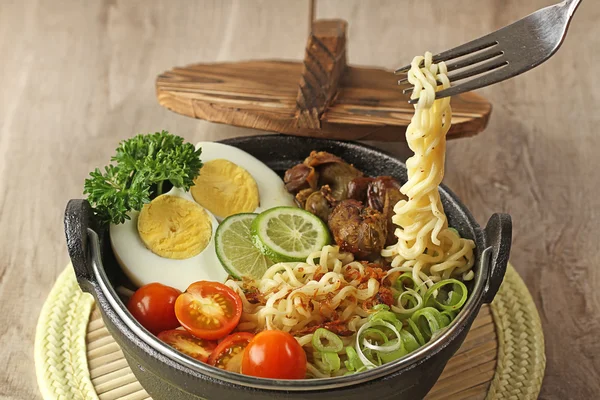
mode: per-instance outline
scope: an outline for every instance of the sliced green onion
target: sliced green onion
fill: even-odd
[[[413,278],[412,273],[408,272],[404,272],[397,278],[393,285],[393,287],[401,291],[407,290],[409,289],[413,289],[417,287],[417,285]],[[405,281],[408,281],[408,285],[405,284]]]
[[[348,358],[348,359],[345,363],[346,368],[350,371],[357,371],[361,368],[364,367],[363,363],[361,362],[357,353],[355,349],[351,346],[347,346],[346,349],[346,354]]]
[[[370,349],[366,348],[359,348],[357,352],[359,355],[359,359],[361,351],[362,353],[374,366],[378,366],[382,365],[382,362],[378,352],[375,352]]]
[[[415,336],[405,329],[400,331],[400,333],[403,343],[403,345],[407,353],[407,354],[417,349],[421,346],[418,342]]]
[[[330,373],[335,372],[339,370],[341,366],[341,362],[338,354],[334,352],[323,352],[319,354],[321,355],[321,360],[315,359],[315,363],[323,372]]]
[[[402,322],[396,314],[390,311],[380,311],[370,316],[370,320],[375,321],[384,321],[390,323],[395,326],[398,331],[404,328]]]
[[[377,341],[381,343],[387,343],[389,340],[388,335],[380,329],[372,328],[371,327],[366,329],[362,332],[363,339],[370,339],[373,341]],[[378,340],[377,336],[378,336],[380,340]]]
[[[449,227],[448,230],[452,231],[458,235],[460,238],[460,233],[455,228]]]
[[[408,319],[408,324],[410,329],[419,345],[419,346],[423,346],[426,342],[424,337],[417,325],[412,319]]]
[[[344,345],[341,339],[334,333],[324,328],[318,328],[313,335],[312,342],[313,346],[317,351],[322,352],[334,352],[336,353],[342,350]],[[323,342],[328,343],[323,345]]]
[[[389,342],[390,345],[398,345],[398,348],[396,350],[387,352],[382,351],[379,353],[381,360],[385,363],[393,361],[407,354],[408,353],[403,344],[403,340],[401,339],[394,339]]]
[[[433,334],[441,329],[440,325],[439,316],[440,312],[436,309],[432,307],[426,307],[417,311],[412,315],[410,319],[416,323],[419,327],[424,337],[427,341],[431,338]]]
[[[374,362],[367,357],[367,354],[377,357],[377,361],[381,364],[381,358],[379,352],[391,352],[397,350],[401,345],[399,332],[393,324],[382,320],[377,320],[373,321],[369,321],[360,328],[356,336],[356,343],[355,347],[360,360],[368,368],[372,368],[378,366]],[[372,327],[380,327],[382,326],[391,330],[395,335],[396,342],[391,345],[385,345],[381,346],[372,344],[362,336],[366,330],[372,328],[369,333],[377,331],[383,334],[382,338],[384,338],[384,343],[388,343],[387,335],[384,334],[379,330]]]
[[[445,279],[431,286],[426,292],[423,299],[426,306],[433,305],[437,308],[443,311],[454,311],[458,310],[463,306],[467,299],[468,291],[465,284],[455,279]],[[447,293],[447,298],[444,303],[437,300],[441,288],[451,284],[453,285],[453,289]]]
[[[379,354],[392,352],[397,350],[402,347],[402,342],[396,339],[389,341],[382,345],[370,343],[367,339],[363,339],[363,345],[364,347],[376,352],[379,352]]]
[[[353,375],[351,374],[362,372],[367,370],[369,369],[365,366],[361,366],[360,368],[353,372],[349,372],[344,375]]]
[[[388,311],[391,309],[385,304],[378,304],[373,307],[374,312],[375,311]]]
[[[447,310],[443,311],[439,314],[446,316],[450,321],[450,322],[454,320],[457,314],[457,312],[449,311],[445,311]]]
[[[408,289],[400,294],[398,297],[396,306],[392,306],[392,310],[396,313],[401,315],[401,317],[406,318],[418,310],[422,308],[424,304],[423,299],[419,293],[412,289]],[[405,300],[407,305],[411,304],[411,308],[406,308],[403,304],[403,300]]]
[[[388,322],[394,324],[394,325],[399,322],[397,315],[392,312],[388,310],[380,310],[382,311],[378,311],[370,316],[369,319],[371,321],[379,320]]]
[[[439,315],[438,320],[440,323],[440,327],[442,328],[447,326],[451,323],[452,319],[446,314],[440,312]]]

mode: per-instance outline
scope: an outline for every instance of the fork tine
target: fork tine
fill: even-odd
[[[395,70],[394,73],[395,74],[397,74],[409,71],[411,67],[411,64],[409,64]]]
[[[454,86],[436,93],[436,99],[450,96],[454,96],[459,94],[473,90],[499,82],[501,80],[494,79],[498,75],[495,73],[488,73],[477,78],[466,82],[462,84]],[[409,103],[414,104],[410,100]]]
[[[450,81],[454,82],[474,76],[483,74],[490,71],[494,71],[509,64],[507,60],[502,59],[493,59],[489,62],[484,63],[479,66],[472,68],[449,77]],[[456,85],[436,93],[436,99],[454,95],[479,88],[495,82],[489,79],[483,79],[483,78],[491,74],[486,74],[481,77],[482,79],[477,78],[460,85]],[[414,88],[408,88],[402,91],[404,95],[412,92]],[[418,102],[418,98],[409,100],[410,105]]]
[[[452,96],[491,85],[510,78],[516,76],[515,73],[514,68],[506,67],[505,68],[499,67],[491,72],[485,73],[473,79],[466,82],[440,91],[436,93],[436,99]],[[418,102],[418,98],[409,100],[410,105]],[[503,64],[507,66],[511,64]]]
[[[447,71],[450,72],[462,68],[485,61],[499,56],[505,54],[502,50],[497,49],[494,47],[489,50],[476,54],[472,57],[468,57],[447,65]],[[398,80],[398,85],[402,85],[408,82],[408,77]]]
[[[490,61],[464,71],[447,76],[451,82],[455,82],[464,79],[490,71],[494,70],[508,64],[508,62],[504,58],[494,59]],[[410,87],[403,90],[403,94],[408,94],[413,91],[413,87]]]
[[[411,87],[403,90],[403,94],[409,94],[413,92],[414,88],[415,87]]]
[[[464,56],[471,53],[489,48],[497,45],[498,41],[495,39],[495,35],[490,34],[459,46],[433,56],[433,62],[438,63],[442,61],[448,61],[460,57]]]
[[[476,54],[471,57],[467,57],[463,59],[447,65],[447,71],[450,72],[462,68],[476,64],[499,56],[505,53],[495,47],[494,47],[490,49]]]
[[[436,98],[439,98],[451,96],[494,84],[524,73],[525,71],[516,71],[514,67],[511,67],[509,63],[508,66],[503,68],[497,69],[492,72],[486,73],[464,83],[440,91],[436,93]]]
[[[433,56],[433,62],[438,63],[438,62],[451,60],[465,55],[492,47],[498,44],[498,42],[492,34],[487,35],[479,38]],[[395,74],[406,72],[412,67],[408,64],[395,70]]]
[[[491,71],[508,64],[508,61],[502,57],[497,59],[493,59],[489,61],[463,71],[448,76],[449,80],[453,82],[468,78],[477,75],[479,75],[485,72]]]
[[[402,85],[408,83],[408,78],[405,78],[398,80],[398,85]],[[437,81],[440,83],[442,82]]]

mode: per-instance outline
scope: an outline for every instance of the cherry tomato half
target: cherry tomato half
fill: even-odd
[[[246,332],[237,332],[226,337],[217,347],[211,355],[208,361],[209,364],[228,371],[240,373],[242,358],[245,349],[254,336],[253,334]]]
[[[158,334],[157,337],[177,350],[198,360],[204,362],[206,362],[213,351],[217,346],[216,341],[211,341],[197,338],[185,330],[167,330],[169,331],[164,331]]]
[[[180,326],[175,314],[174,305],[181,292],[177,289],[157,283],[151,283],[139,288],[133,295],[128,302],[127,307],[135,319],[143,326],[155,335],[162,331],[174,329]]]
[[[267,330],[256,335],[246,348],[243,355],[241,372],[244,374],[259,377],[278,379],[304,379],[306,376],[306,366],[307,360],[305,351],[291,334],[282,331],[272,330]]]
[[[177,299],[175,303],[175,314],[182,326],[196,337],[209,340],[215,340],[223,337],[230,333],[237,325],[241,317],[242,309],[242,302],[240,297],[231,289],[223,284],[216,282],[200,281],[192,284]]]

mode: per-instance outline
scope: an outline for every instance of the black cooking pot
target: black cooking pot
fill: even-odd
[[[107,328],[121,348],[132,370],[142,385],[155,400],[204,399],[315,399],[343,400],[372,398],[383,399],[418,399],[424,397],[437,380],[447,362],[461,345],[482,304],[491,302],[503,279],[509,255],[511,239],[511,220],[507,214],[494,214],[483,231],[467,209],[450,190],[442,186],[440,190],[443,205],[450,225],[458,230],[463,237],[473,239],[476,244],[475,278],[469,285],[469,297],[464,307],[450,326],[428,344],[398,360],[359,374],[334,378],[292,381],[263,379],[227,372],[197,361],[176,351],[145,330],[129,313],[114,289],[124,278],[111,250],[108,230],[97,223],[86,200],[71,200],[66,207],[65,224],[68,249],[80,287],[94,296]],[[290,167],[301,162],[314,149],[327,151],[341,157],[368,175],[392,175],[404,183],[407,178],[406,166],[402,162],[380,150],[362,144],[310,138],[273,135],[231,139],[222,142],[240,148],[256,157],[281,175]]]

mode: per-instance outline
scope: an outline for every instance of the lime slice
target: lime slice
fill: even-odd
[[[251,236],[251,224],[256,218],[258,214],[248,213],[242,213],[233,215],[227,218],[218,226],[215,236],[215,246],[217,256],[223,266],[232,277],[239,279],[244,277],[254,279],[261,279],[265,272],[273,263],[254,246]]]
[[[293,207],[275,207],[263,212],[253,221],[251,229],[254,244],[265,255],[275,262],[296,261],[305,261],[312,252],[321,250],[323,246],[329,244],[331,239],[328,229],[321,219],[307,211]]]

